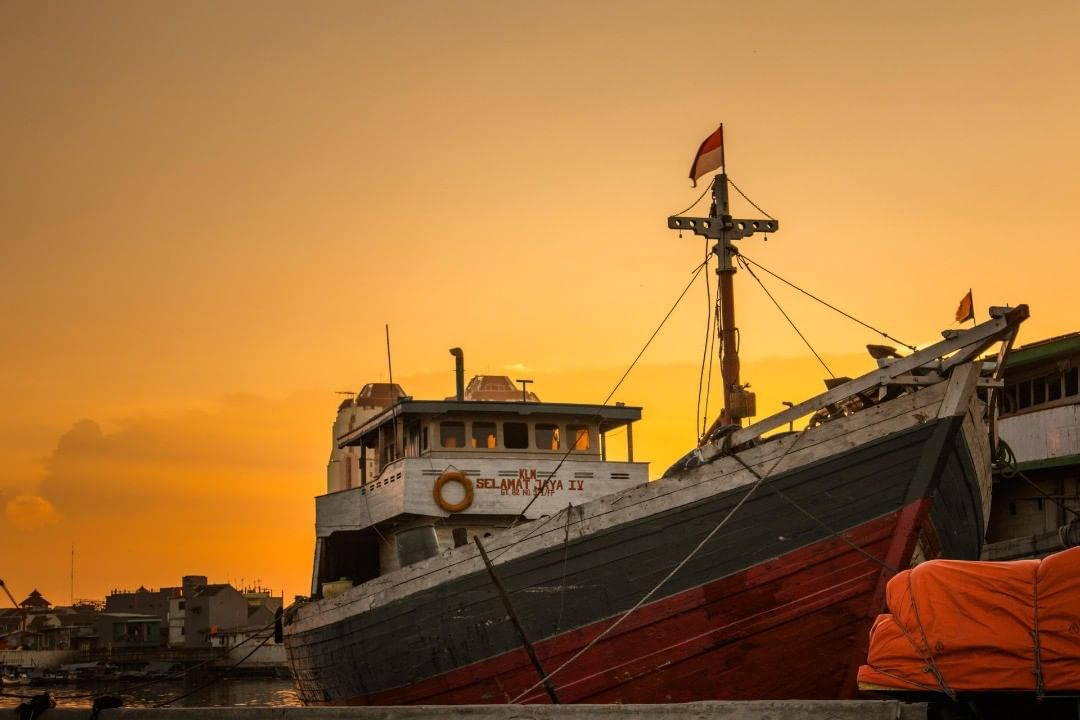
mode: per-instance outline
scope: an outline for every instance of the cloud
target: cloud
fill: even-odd
[[[504,370],[517,373],[528,372],[532,372],[533,368],[528,366],[523,363],[518,362],[511,364],[502,366]]]
[[[19,530],[30,531],[57,524],[60,519],[58,512],[49,500],[38,495],[20,494],[8,500],[5,506],[5,515],[8,521]]]
[[[85,418],[73,423],[56,440],[55,449],[44,461],[45,471],[33,488],[14,492],[4,505],[4,521],[23,535],[29,551],[11,560],[17,567],[4,572],[23,576],[23,584],[67,596],[71,546],[75,545],[78,596],[101,597],[114,587],[175,586],[183,574],[206,574],[217,579],[257,576],[277,590],[286,585],[292,592],[305,592],[310,570],[315,495],[325,491],[325,465],[330,445],[330,429],[337,400],[332,394],[311,392],[278,399],[236,394],[221,399],[216,407],[136,414],[107,421]]]

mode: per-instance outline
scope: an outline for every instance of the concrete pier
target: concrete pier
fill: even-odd
[[[926,720],[926,704],[908,704],[895,701],[755,701],[751,702],[710,702],[657,705],[528,705],[365,707],[237,707],[194,708],[124,708],[102,711],[99,720],[440,720],[451,718],[466,720],[884,720]],[[55,708],[44,714],[41,720],[87,720],[87,708]]]

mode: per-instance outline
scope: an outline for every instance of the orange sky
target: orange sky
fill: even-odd
[[[393,329],[395,377],[415,396],[444,396],[453,390],[451,345],[465,348],[468,371],[532,376],[542,399],[600,402],[667,310],[703,253],[702,241],[666,230],[665,217],[694,201],[685,173],[698,143],[724,120],[730,176],[783,224],[777,237],[744,241],[745,254],[908,342],[926,343],[948,324],[961,294],[973,286],[977,306],[1025,302],[1033,309],[1021,342],[1080,329],[1070,314],[1080,248],[1069,236],[1080,214],[1078,3],[861,3],[588,2],[0,3],[0,334],[4,403],[0,418],[1,576],[19,596],[36,586],[53,602],[69,601],[70,545],[76,545],[75,597],[102,597],[110,588],[171,585],[190,572],[304,593],[309,582],[314,495],[321,491],[337,391],[386,378],[383,324]],[[693,442],[696,381],[706,307],[700,285],[690,295],[616,399],[647,408],[635,439],[656,474]],[[744,371],[765,413],[819,388],[823,372],[751,278],[737,276]],[[773,284],[769,286],[838,373],[860,371],[863,344],[881,339]]]

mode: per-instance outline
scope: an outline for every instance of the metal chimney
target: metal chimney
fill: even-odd
[[[464,401],[464,368],[463,351],[459,348],[455,347],[448,350],[455,358],[456,390],[457,401]]]

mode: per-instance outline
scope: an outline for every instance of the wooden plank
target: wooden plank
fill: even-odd
[[[892,378],[909,372],[929,362],[958,351],[980,353],[1006,334],[1017,321],[1012,313],[983,323],[906,357],[898,359],[887,366],[869,373],[740,430],[729,436],[731,446],[737,446],[836,402],[886,383]],[[1021,306],[1024,312],[1026,318],[1026,306]]]
[[[947,389],[938,413],[939,418],[948,417],[967,413],[970,397],[974,392],[976,382],[981,368],[975,363],[968,363],[954,369],[948,382]]]

